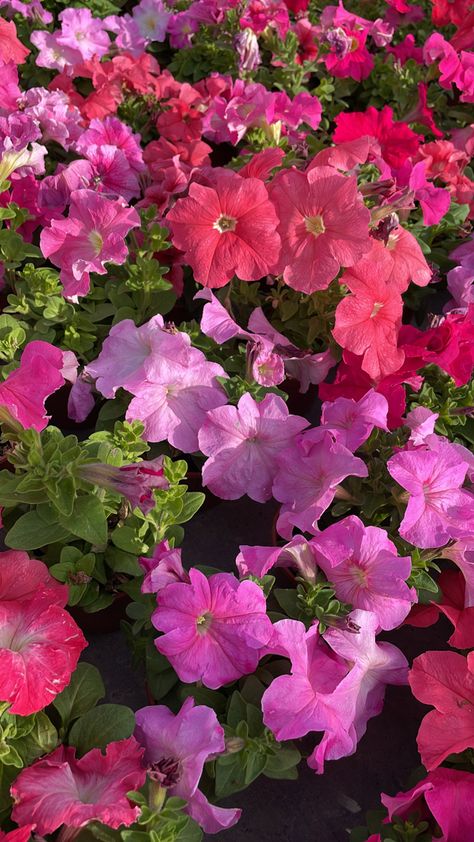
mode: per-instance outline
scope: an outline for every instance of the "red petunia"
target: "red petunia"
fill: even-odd
[[[403,122],[394,122],[393,117],[393,111],[391,107],[385,105],[381,111],[371,106],[364,112],[341,113],[335,118],[336,128],[333,137],[335,143],[353,140],[360,137],[367,136],[376,138],[380,145],[382,156],[388,165],[396,169],[400,168],[406,160],[416,154],[422,137],[414,132]]]

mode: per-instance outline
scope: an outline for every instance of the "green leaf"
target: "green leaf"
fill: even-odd
[[[178,519],[178,523],[184,523],[190,520],[202,506],[205,500],[205,494],[200,492],[187,492],[183,500],[183,506]]]
[[[135,725],[135,719],[133,711],[126,706],[113,704],[105,704],[88,711],[75,721],[69,734],[68,742],[77,748],[81,755],[96,747],[103,749],[112,741],[126,739],[132,735]]]
[[[5,537],[5,544],[12,549],[34,550],[53,543],[64,540],[70,536],[70,530],[66,526],[59,523],[55,523],[47,524],[41,519],[36,511],[33,510],[22,515],[14,524]]]
[[[66,519],[61,518],[61,522],[64,527],[68,526],[71,533],[95,546],[102,546],[107,543],[108,531],[107,521],[104,509],[100,500],[96,496],[92,495],[76,497],[71,517]]]
[[[86,713],[96,705],[98,701],[105,697],[105,688],[99,672],[93,665],[81,661],[77,667],[68,686],[56,697],[52,704],[59,714],[63,725],[67,726],[74,720]]]

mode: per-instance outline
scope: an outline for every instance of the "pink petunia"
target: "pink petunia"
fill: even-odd
[[[20,603],[40,596],[49,604],[56,604],[62,607],[66,604],[68,597],[67,587],[52,577],[46,564],[38,560],[30,558],[26,552],[20,551],[8,550],[0,553],[0,602],[9,601]]]
[[[106,194],[109,199],[122,199],[125,203],[140,195],[140,187],[136,171],[131,167],[125,154],[115,146],[104,144],[98,145],[90,144],[85,154],[86,160],[73,161],[67,168],[68,177],[77,177],[80,185],[92,189],[101,194]]]
[[[388,403],[385,397],[373,390],[369,390],[360,400],[356,401],[349,398],[339,397],[333,402],[324,402],[322,406],[321,419],[321,425],[330,430],[342,444],[353,453],[368,439],[374,428],[387,431],[387,423]]]
[[[37,598],[21,601],[1,600],[0,605],[0,699],[11,704],[10,711],[25,716],[40,710],[50,703],[69,682],[81,652],[87,645],[84,636],[68,612],[58,605],[58,596],[53,594],[55,602],[49,602],[40,590]]]
[[[67,8],[58,15],[61,25],[61,29],[57,36],[58,43],[63,46],[78,51],[84,62],[96,56],[100,58],[106,54],[110,45],[110,40],[101,19],[94,17],[88,8]]]
[[[407,616],[416,597],[416,592],[405,584],[411,572],[411,557],[398,557],[395,545],[389,539],[385,530],[372,526],[366,527],[357,516],[349,516],[318,533],[310,542],[317,563],[333,586],[338,599],[375,614],[380,628],[388,630],[398,627]]]
[[[14,802],[12,818],[19,823],[33,822],[36,826],[36,832],[42,835],[52,833],[63,825],[69,828],[82,828],[94,820],[113,828],[130,825],[139,817],[140,808],[131,804],[127,798],[127,793],[140,788],[145,782],[146,772],[142,765],[144,751],[134,738],[109,743],[104,754],[96,747],[77,760],[74,748],[63,746],[21,771],[10,789]]]
[[[0,385],[0,407],[5,407],[11,417],[25,428],[32,428],[40,431],[46,427],[49,419],[45,411],[45,402],[46,398],[63,386],[65,381],[62,371],[64,364],[64,355],[62,351],[49,343],[39,340],[35,340],[28,343],[25,347],[22,354],[19,367],[11,372]]]
[[[342,299],[336,310],[335,326],[332,332],[335,339],[342,347],[362,357],[362,369],[367,372],[373,381],[377,381],[399,370],[404,360],[404,354],[398,347],[398,331],[401,324],[403,304],[401,296],[396,287],[389,282],[391,267],[389,262],[384,258],[374,262],[369,258],[360,261],[352,270],[347,270],[341,278],[341,282],[349,288],[351,294]]]
[[[167,440],[175,447],[185,452],[193,452],[198,450],[198,432],[205,420],[207,412],[227,403],[227,395],[215,378],[227,376],[219,364],[207,361],[203,353],[197,349],[189,347],[183,350],[176,359],[159,354],[151,355],[144,363],[145,377],[142,382],[128,388],[134,396],[127,410],[126,420],[141,420],[145,427],[144,437],[147,441],[156,442]]]
[[[153,510],[156,504],[156,500],[153,494],[153,489],[169,489],[169,483],[164,474],[163,461],[163,456],[159,456],[154,459],[118,466],[105,463],[88,463],[81,465],[78,471],[78,476],[83,480],[97,487],[107,489],[126,498],[130,502],[132,509],[139,508],[145,515]]]
[[[414,132],[403,122],[394,122],[393,117],[393,111],[391,107],[385,105],[381,111],[371,106],[364,112],[358,112],[340,113],[335,117],[336,129],[332,138],[336,144],[365,136],[374,138],[379,142],[382,156],[389,166],[395,168],[401,167],[407,158],[411,158],[416,154],[422,137]]]
[[[451,754],[460,753],[469,748],[474,748],[474,674],[467,659],[459,653],[430,651],[415,658],[409,677],[411,689],[417,699],[427,705],[432,705],[436,709],[425,715],[418,732],[417,742],[422,761],[428,770],[433,770]]]
[[[329,30],[326,34],[327,40],[331,47],[331,51],[323,57],[328,72],[338,78],[351,78],[359,82],[367,78],[374,68],[374,61],[366,46],[368,31],[358,28],[337,27],[336,29]]]
[[[35,824],[29,824],[22,827],[16,828],[10,831],[6,832],[0,831],[0,842],[28,842],[35,827]]]
[[[304,173],[294,169],[281,172],[272,183],[269,193],[280,220],[278,228],[282,242],[282,248],[276,271],[281,272],[287,284],[293,288],[309,294],[327,288],[342,267],[353,266],[372,246],[369,234],[370,211],[363,205],[362,196],[358,191],[356,178],[343,176],[330,167],[318,166]]]
[[[202,705],[195,706],[193,698],[189,696],[175,716],[166,706],[149,706],[136,711],[135,737],[145,749],[145,761],[150,779],[166,789],[169,797],[183,798],[187,803],[185,809],[207,834],[216,833],[235,824],[240,816],[240,810],[218,807],[210,803],[198,787],[205,761],[225,752],[224,732],[213,709]]]
[[[190,569],[190,584],[181,582],[167,585],[158,595],[158,607],[152,617],[153,626],[164,633],[154,642],[158,650],[167,657],[181,680],[187,683],[201,680],[206,687],[215,689],[254,671],[259,661],[261,651],[272,635],[272,625],[266,613],[266,599],[260,587],[251,581],[239,582],[234,576],[224,573],[214,574],[209,579],[197,569]]]
[[[131,168],[138,173],[144,172],[145,167],[143,156],[143,152],[140,145],[140,136],[132,131],[130,127],[114,116],[106,116],[103,121],[96,118],[91,121],[87,129],[81,133],[75,144],[76,151],[84,155],[91,145],[101,146],[106,145],[114,146],[124,154]]]
[[[260,402],[256,402],[249,393],[240,398],[238,406],[223,406],[209,412],[199,432],[199,448],[208,458],[202,469],[203,483],[214,494],[224,499],[236,499],[246,494],[252,499],[263,503],[272,497],[272,484],[278,470],[277,456],[284,451],[292,448],[295,438],[308,424],[306,419],[289,414],[286,404],[279,396],[269,394]]]
[[[382,802],[387,809],[391,820],[397,817],[402,820],[408,820],[416,813],[426,819],[433,815],[436,825],[436,833],[440,827],[441,833],[440,842],[467,842],[471,834],[474,823],[473,795],[474,783],[471,771],[462,771],[452,768],[442,767],[431,772],[410,790],[406,792],[401,792],[392,797],[385,794],[381,796]]]
[[[377,643],[375,638],[378,622],[376,615],[371,612],[356,609],[350,616],[351,622],[360,628],[356,634],[352,630],[330,629],[325,633],[325,639],[334,653],[345,660],[350,669],[347,675],[340,683],[332,695],[330,703],[333,713],[350,725],[342,740],[340,734],[326,733],[323,739],[309,759],[307,764],[318,772],[323,772],[325,759],[333,759],[353,753],[356,749],[357,743],[365,733],[368,720],[381,712],[385,694],[385,686],[389,684],[400,685],[407,685],[408,663],[405,657],[397,647],[387,642]]]
[[[264,183],[258,179],[242,177],[236,173],[221,171],[215,174],[211,185],[192,183],[187,198],[179,199],[166,218],[171,226],[173,244],[185,253],[185,260],[192,267],[196,281],[208,287],[221,287],[228,283],[234,275],[245,281],[258,280],[269,272],[278,259],[280,247],[280,238],[276,231],[278,220]]]
[[[388,471],[395,481],[408,492],[408,502],[399,531],[402,537],[419,548],[430,548],[441,547],[453,537],[457,537],[468,529],[470,524],[474,525],[474,495],[462,488],[470,464],[459,454],[455,446],[448,441],[440,440],[435,449],[421,448],[399,452],[390,458],[387,464]]]
[[[86,366],[85,373],[95,380],[97,390],[107,398],[113,398],[118,388],[123,388],[129,391],[138,386],[146,379],[145,363],[155,355],[165,356],[171,359],[180,359],[190,346],[190,338],[186,333],[174,330],[166,330],[162,316],[156,315],[138,328],[131,319],[124,319],[111,327],[108,337],[104,340],[99,357]]]
[[[277,524],[278,533],[289,539],[295,526],[302,530],[314,533],[317,528],[317,521],[332,502],[335,494],[337,485],[350,475],[367,476],[367,469],[363,461],[355,456],[328,431],[317,429],[316,440],[312,439],[312,431],[302,436],[297,449],[293,449],[287,454],[283,453],[279,460],[280,466],[273,485],[273,496],[283,504]]]
[[[408,663],[400,651],[389,643],[377,644],[375,638],[377,619],[373,613],[357,610],[349,616],[359,631],[330,629],[322,640],[318,634],[317,627],[313,626],[306,632],[304,625],[298,621],[284,620],[275,624],[273,637],[268,648],[276,653],[291,658],[291,674],[277,677],[263,695],[262,706],[265,723],[279,740],[294,739],[313,731],[324,731],[323,738],[308,759],[308,765],[319,773],[323,771],[325,759],[335,759],[353,754],[359,740],[366,731],[367,720],[381,712],[386,684],[406,684]]]
[[[75,299],[88,293],[90,285],[90,272],[106,274],[105,262],[123,264],[129,253],[124,239],[132,228],[139,226],[139,216],[134,209],[126,206],[123,202],[110,200],[92,190],[73,190],[70,199],[70,209],[68,218],[52,219],[50,227],[41,231],[40,244],[43,255],[49,258],[53,264],[61,268],[61,279],[66,297]]]
[[[156,545],[152,558],[146,557],[140,557],[138,561],[145,574],[141,589],[142,593],[158,593],[167,585],[174,582],[190,582],[189,574],[183,567],[181,557],[181,548],[171,548],[167,540],[165,540]]]

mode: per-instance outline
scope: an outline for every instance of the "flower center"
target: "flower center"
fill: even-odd
[[[352,37],[351,40],[350,52],[354,52],[358,50],[359,46],[359,43],[357,39],[358,38]]]
[[[103,245],[103,239],[99,231],[93,229],[89,234],[89,240],[95,252],[96,256],[100,255]]]
[[[237,223],[237,219],[226,215],[222,215],[213,223],[213,228],[217,230],[220,234],[230,231],[234,231],[236,227]]]
[[[177,758],[169,757],[165,757],[154,763],[148,767],[147,772],[150,778],[164,787],[171,787],[175,785],[179,782],[182,773],[181,764]]]
[[[305,220],[305,226],[307,231],[317,238],[326,231],[323,218],[321,215],[314,215],[316,216],[306,217]]]
[[[370,315],[370,318],[374,318],[384,306],[383,302],[375,302],[373,308],[373,309]]]
[[[212,616],[208,611],[202,615],[198,616],[196,620],[196,624],[197,632],[202,635],[206,633],[209,629],[211,625],[212,620]]]

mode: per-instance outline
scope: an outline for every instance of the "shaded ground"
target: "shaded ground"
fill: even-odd
[[[394,793],[406,786],[408,775],[420,763],[416,747],[416,735],[420,719],[425,710],[404,687],[388,687],[383,714],[369,722],[368,730],[353,757],[329,763],[323,776],[317,776],[302,763],[299,781],[279,781],[260,778],[248,789],[223,802],[223,806],[241,806],[244,813],[238,825],[230,830],[209,838],[224,842],[342,842],[347,839],[347,829],[363,823],[365,810],[379,807],[379,792]],[[274,508],[273,504],[261,505],[245,499],[230,503],[221,503],[200,513],[187,525],[183,553],[185,565],[210,564],[224,570],[232,570],[239,544],[270,544]],[[83,658],[99,667],[107,687],[108,701],[126,704],[135,709],[147,703],[142,680],[131,668],[129,651],[119,632],[111,634],[89,636],[90,644]],[[385,637],[398,644],[410,660],[427,649],[446,649],[447,627],[441,623],[429,629],[404,628]]]

